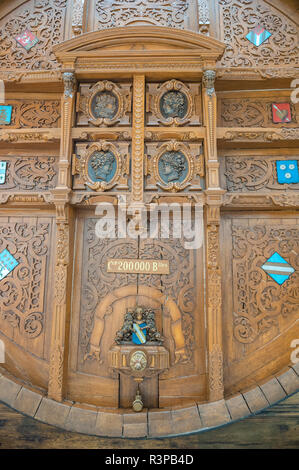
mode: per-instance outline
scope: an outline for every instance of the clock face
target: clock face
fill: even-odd
[[[135,351],[132,355],[130,359],[130,366],[133,371],[135,371],[139,372],[145,370],[145,369],[147,366],[147,359],[146,354],[142,351]]]

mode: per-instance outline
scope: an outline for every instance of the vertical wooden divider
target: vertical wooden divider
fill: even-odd
[[[222,303],[221,280],[219,235],[220,215],[220,208],[224,191],[220,189],[219,176],[219,164],[217,154],[217,136],[216,138],[217,124],[216,95],[214,86],[215,82],[216,74],[214,70],[205,70],[203,77],[203,99],[204,123],[206,128],[205,141],[205,152],[207,173],[206,204],[206,264],[207,274],[206,278],[207,288],[207,325],[208,367],[208,398],[210,402],[223,399],[224,395],[223,372],[222,318]]]
[[[73,211],[69,204],[69,194],[71,190],[71,179],[70,170],[72,150],[71,133],[73,122],[75,87],[76,81],[73,72],[66,72],[63,74],[64,84],[64,93],[61,104],[62,108],[62,117],[61,140],[58,185],[52,192],[53,199],[56,209],[56,243],[54,285],[54,302],[52,322],[51,345],[49,374],[48,391],[48,396],[57,401],[62,401],[64,392],[65,380],[67,369],[68,338],[69,330],[69,322],[71,298],[70,293],[71,282],[72,260]]]

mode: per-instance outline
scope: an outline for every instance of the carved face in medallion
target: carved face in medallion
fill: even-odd
[[[88,164],[90,177],[94,181],[100,180],[108,182],[112,179],[116,171],[116,159],[114,154],[110,151],[95,151],[91,156]]]
[[[186,116],[188,107],[188,103],[186,95],[183,92],[174,90],[175,91],[169,91],[164,94],[161,98],[160,103],[160,110],[162,115],[165,119],[172,118],[177,118],[182,119]]]
[[[96,119],[100,118],[113,119],[117,113],[119,104],[118,99],[112,92],[108,91],[101,91],[96,94],[92,99],[91,108],[92,113]]]
[[[166,152],[160,157],[159,162],[159,174],[162,180],[167,183],[174,182],[181,182],[185,179],[188,172],[188,162],[185,156],[182,152],[178,151],[169,151],[171,152]]]

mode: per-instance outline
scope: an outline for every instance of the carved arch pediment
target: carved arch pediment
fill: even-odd
[[[84,34],[76,38],[64,42],[54,47],[53,50],[59,60],[63,63],[64,69],[75,70],[84,74],[87,70],[91,72],[103,68],[110,70],[121,70],[130,67],[142,72],[146,69],[172,69],[177,68],[185,71],[191,70],[198,71],[202,68],[213,66],[222,55],[226,46],[223,43],[210,37],[189,31],[178,31],[172,28],[132,26],[133,27],[124,27]]]

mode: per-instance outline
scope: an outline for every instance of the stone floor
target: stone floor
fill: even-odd
[[[0,449],[245,449],[299,449],[299,392],[286,400],[257,415],[229,425],[210,431],[180,437],[157,439],[130,439],[102,438],[64,431],[52,426],[38,422],[17,412],[3,404],[0,404]]]

